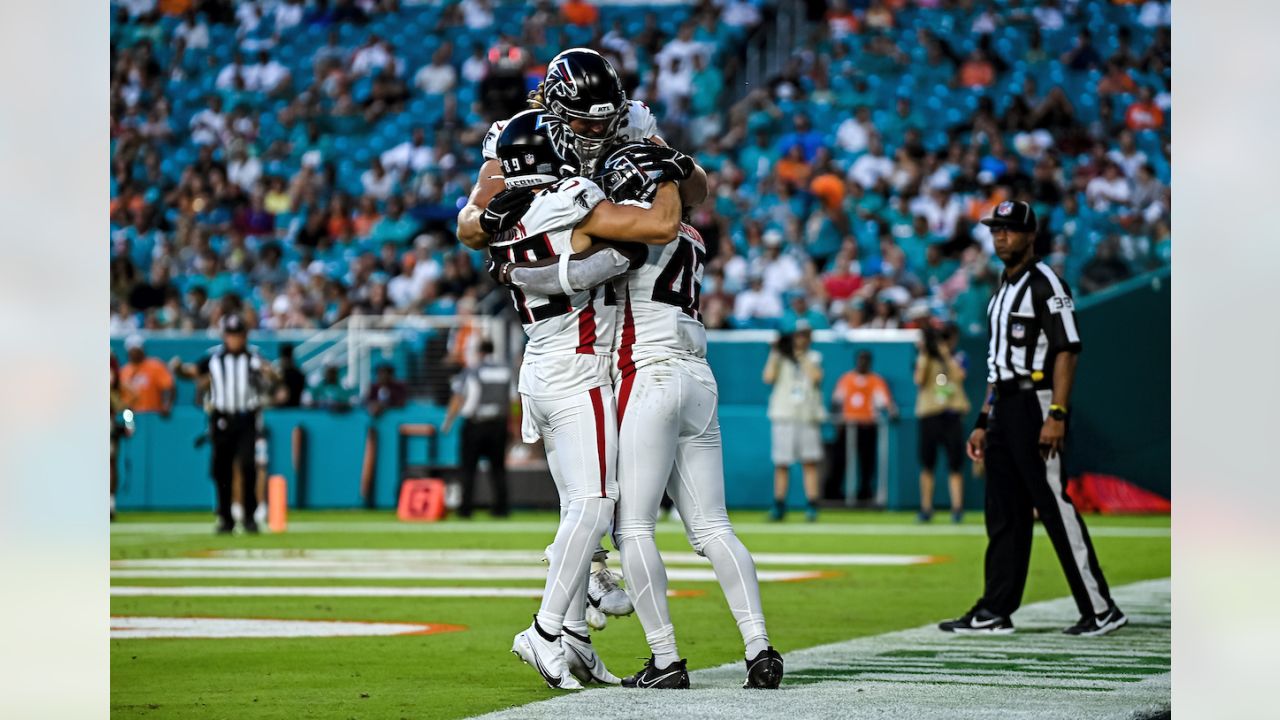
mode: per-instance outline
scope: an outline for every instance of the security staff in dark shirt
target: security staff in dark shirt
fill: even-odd
[[[210,438],[212,445],[211,473],[216,486],[219,522],[217,534],[230,534],[235,527],[231,511],[234,470],[239,467],[242,480],[243,529],[250,534],[260,530],[254,517],[257,505],[255,445],[261,428],[261,411],[264,395],[276,379],[272,368],[247,341],[248,328],[239,316],[229,315],[222,321],[223,343],[213,348],[197,363],[174,363],[175,372],[184,377],[196,379],[210,420]]]
[[[476,467],[481,458],[488,458],[490,480],[493,493],[492,515],[496,517],[508,516],[506,466],[506,452],[509,439],[508,418],[512,394],[512,372],[510,366],[493,360],[493,343],[486,339],[479,346],[481,361],[477,366],[463,371],[455,380],[454,391],[441,429],[447,433],[458,415],[465,419],[460,442],[460,464],[462,499],[458,511],[459,517],[469,518],[473,511]]]
[[[939,624],[943,632],[1011,634],[1015,629],[1009,617],[1019,607],[1027,578],[1036,510],[1049,535],[1081,615],[1079,622],[1063,631],[1070,635],[1101,636],[1126,624],[1126,618],[1112,600],[1084,523],[1066,493],[1061,469],[1069,397],[1082,344],[1074,314],[1072,294],[1064,281],[1037,257],[1034,248],[1037,226],[1034,210],[1024,202],[1002,202],[983,223],[991,227],[996,253],[1006,266],[999,287],[989,303],[988,386],[986,402],[967,444],[970,459],[986,463],[986,528],[989,541],[985,561],[985,588],[983,596],[965,616]]]

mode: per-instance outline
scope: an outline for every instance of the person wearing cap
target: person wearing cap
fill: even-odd
[[[212,444],[211,473],[217,492],[218,534],[230,534],[234,531],[235,521],[232,512],[234,470],[239,467],[242,484],[243,530],[255,535],[259,530],[255,516],[257,508],[257,459],[255,451],[261,428],[261,410],[266,393],[278,379],[273,369],[247,341],[248,328],[240,316],[232,314],[222,319],[223,342],[213,348],[196,363],[183,363],[176,357],[169,363],[179,377],[195,379],[210,420],[209,436]]]
[[[1038,228],[1034,211],[1026,202],[1001,202],[983,223],[991,228],[996,253],[1005,266],[995,295],[988,305],[988,389],[979,417],[966,446],[970,460],[986,462],[986,549],[984,593],[970,611],[958,618],[938,624],[946,632],[1009,634],[1015,630],[1010,617],[1020,605],[1027,578],[1036,512],[1052,542],[1081,616],[1077,623],[1063,630],[1069,635],[1098,636],[1119,628],[1128,622],[1113,600],[1084,523],[1066,493],[1062,467],[1071,389],[1082,344],[1070,288],[1051,268],[1039,260],[1034,246]]]
[[[172,410],[174,395],[174,378],[167,366],[161,360],[145,355],[143,337],[134,333],[125,339],[127,362],[120,368],[119,378],[124,390],[131,399],[129,403],[130,409],[137,413],[158,413],[167,418]]]
[[[817,503],[821,492],[818,465],[823,458],[821,424],[825,419],[821,385],[823,376],[822,357],[812,346],[811,328],[806,320],[798,320],[793,332],[782,334],[769,354],[763,374],[763,381],[772,387],[768,408],[768,416],[772,425],[772,458],[775,469],[774,480],[774,505],[769,516],[770,521],[781,521],[785,515],[790,471],[792,464],[801,463],[806,500],[806,519],[811,522],[817,519]]]

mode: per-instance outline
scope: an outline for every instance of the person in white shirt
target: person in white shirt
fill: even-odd
[[[465,23],[470,30],[483,30],[492,27],[494,23],[494,17],[490,0],[463,0],[460,4]]]
[[[467,83],[478,84],[488,76],[489,66],[483,45],[476,43],[472,45],[472,54],[462,63],[461,70],[462,77]]]
[[[1109,152],[1107,157],[1119,166],[1126,178],[1132,180],[1136,178],[1139,168],[1146,164],[1148,159],[1146,154],[1137,148],[1132,131],[1125,130],[1120,133],[1118,140],[1119,147]]]
[[[227,175],[230,182],[238,186],[246,192],[251,192],[262,175],[263,170],[261,162],[255,157],[249,155],[243,143],[237,145],[231,154],[231,158],[227,165]]]
[[[233,55],[232,62],[226,66],[219,72],[215,82],[215,87],[220,90],[228,90],[235,87],[234,78],[238,75],[244,79],[246,89],[256,90],[250,86],[250,68],[243,63],[243,58],[237,50]]]
[[[780,297],[776,294],[766,292],[763,288],[763,277],[757,273],[750,276],[748,288],[737,295],[734,304],[733,316],[735,321],[742,324],[758,319],[766,320],[780,318],[783,312],[783,307]]]
[[[226,130],[226,118],[222,111],[222,102],[220,97],[215,95],[209,97],[207,107],[193,115],[189,123],[192,142],[198,145],[217,145],[221,143],[223,134]]]
[[[1086,187],[1086,197],[1092,208],[1096,210],[1105,212],[1115,205],[1126,206],[1131,198],[1131,187],[1129,181],[1123,176],[1121,168],[1115,163],[1108,160],[1101,175],[1090,180]]]
[[[207,49],[209,42],[209,33],[207,25],[192,11],[188,11],[179,25],[174,29],[174,38],[184,40],[187,49],[194,51]]]
[[[1044,0],[1041,4],[1032,10],[1032,14],[1038,23],[1042,31],[1051,32],[1059,30],[1063,28],[1065,23],[1064,17],[1061,11],[1057,6],[1056,0]]]
[[[435,159],[433,149],[427,144],[424,130],[420,126],[413,129],[411,139],[400,144],[384,152],[381,156],[381,162],[388,173],[397,174],[417,174],[432,164]]]
[[[870,109],[866,106],[860,106],[857,110],[855,116],[848,118],[842,122],[837,131],[836,141],[838,146],[847,152],[858,153],[866,149],[871,135],[875,130],[870,117]]]
[[[354,76],[365,76],[371,74],[375,70],[382,69],[392,62],[393,58],[388,44],[375,34],[371,34],[365,44],[358,48],[353,55],[351,63],[351,71]]]
[[[274,29],[279,32],[298,26],[303,20],[305,9],[302,0],[285,0],[276,7],[274,13]]]
[[[450,57],[452,53],[452,43],[445,42],[433,55],[431,62],[419,69],[414,78],[414,86],[425,94],[432,95],[442,95],[453,90],[457,84],[457,72],[450,63]]]
[[[953,236],[963,211],[960,200],[952,194],[949,179],[936,178],[930,186],[928,195],[917,198],[910,206],[911,212],[926,219],[930,232],[940,237],[949,238]]]
[[[868,141],[867,153],[859,157],[851,167],[848,173],[848,178],[859,185],[865,190],[873,187],[882,179],[892,175],[895,168],[894,162],[889,158],[885,156],[882,141],[877,133],[872,133]]]
[[[760,274],[763,279],[763,287],[765,291],[779,297],[784,293],[796,288],[803,278],[804,273],[798,262],[790,253],[782,253],[783,233],[775,228],[770,228],[763,233],[764,253],[752,263],[753,274]]]
[[[288,88],[291,83],[291,75],[289,70],[282,64],[271,58],[268,52],[261,50],[258,54],[258,62],[249,68],[249,74],[245,77],[247,90],[274,94]]]
[[[396,176],[386,171],[380,159],[375,157],[372,161],[370,169],[361,174],[361,181],[364,194],[381,201],[387,200],[395,190],[396,184]]]
[[[748,0],[730,0],[726,3],[722,0],[713,4],[722,5],[720,21],[729,26],[739,28],[752,28],[760,22],[760,12],[756,5]]]

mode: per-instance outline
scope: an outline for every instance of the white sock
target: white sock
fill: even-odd
[[[563,516],[551,549],[548,576],[537,618],[540,626],[549,633],[559,634],[573,601],[587,582],[587,571],[595,548],[607,527],[613,512],[614,500],[606,498],[589,498],[571,502]]]
[[[646,632],[646,637],[659,667],[664,667],[663,660],[671,661],[679,659],[667,599],[668,578],[665,566],[658,551],[654,537],[648,536],[623,538],[621,551],[623,572],[626,579],[626,590],[632,601],[637,616]]]
[[[754,561],[742,542],[732,533],[726,533],[710,541],[703,549],[703,553],[711,562],[716,576],[741,633],[748,658],[752,658],[769,644],[760,598],[759,584]]]

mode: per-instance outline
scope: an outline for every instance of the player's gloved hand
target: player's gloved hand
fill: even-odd
[[[509,261],[491,257],[486,261],[486,270],[492,279],[500,285],[510,285],[510,273],[513,263]]]
[[[673,148],[654,144],[646,147],[632,158],[656,183],[672,181],[679,182],[693,174],[695,166],[693,158]]]
[[[484,232],[492,236],[513,228],[520,220],[531,205],[534,195],[533,190],[526,188],[510,188],[498,193],[490,202],[481,215],[479,221]]]

